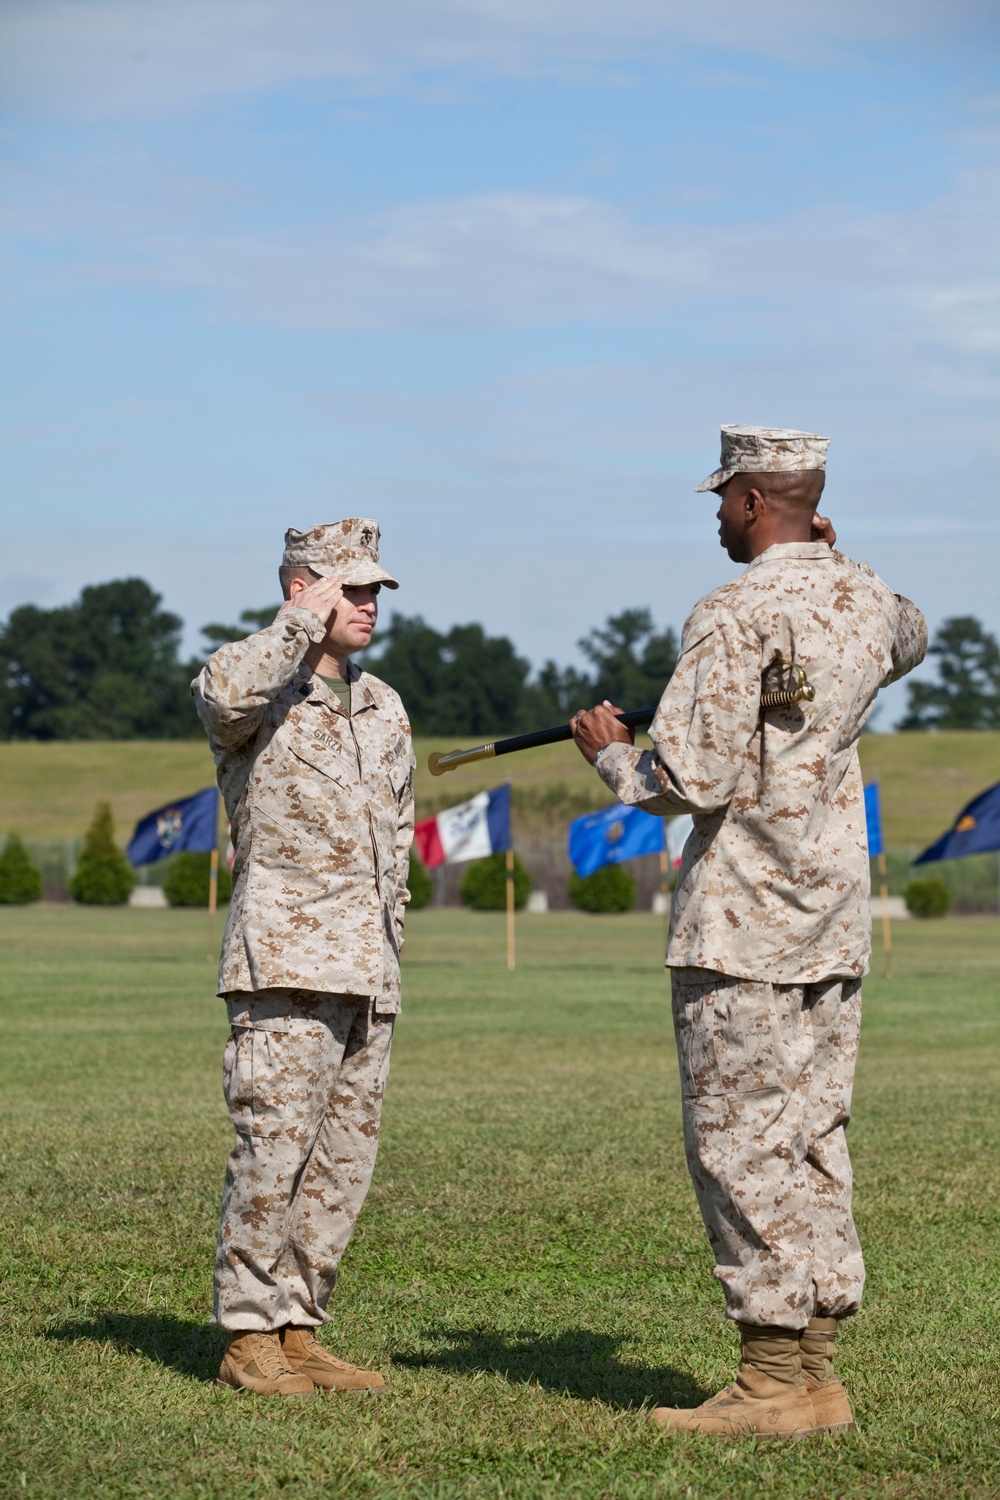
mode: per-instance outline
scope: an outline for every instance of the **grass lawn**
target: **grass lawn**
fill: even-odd
[[[55,1497],[675,1497],[985,1497],[1000,1494],[998,1432],[1000,1177],[1000,920],[984,918],[899,926],[894,981],[871,977],[851,1139],[857,1177],[856,1208],[870,1272],[865,1308],[843,1334],[841,1368],[855,1401],[859,1433],[786,1446],[665,1438],[645,1426],[644,1402],[694,1402],[728,1380],[735,1351],[684,1166],[659,921],[648,916],[594,918],[575,913],[520,920],[518,972],[504,970],[502,919],[450,910],[414,914],[405,961],[405,1011],[397,1035],[375,1184],[345,1264],[327,1338],[336,1351],[388,1373],[385,1396],[261,1402],[213,1386],[221,1337],[207,1325],[216,1213],[230,1131],[220,1092],[223,1009],[213,995],[203,913],[41,907],[0,910],[4,1126],[0,1148],[3,1200],[0,1495]]]
[[[99,799],[111,800],[119,843],[126,843],[137,819],[156,807],[213,783],[214,767],[204,738],[187,741],[0,743],[0,836],[11,830],[33,840],[82,837]],[[923,847],[944,831],[960,808],[975,795],[1000,779],[1000,732],[958,732],[864,735],[860,749],[865,780],[880,779],[886,842],[890,848]],[[475,763],[434,779],[426,769],[427,755],[474,741],[418,740],[416,790],[418,816],[427,816],[510,777],[513,781],[515,838],[563,837],[569,818],[611,800],[610,794],[570,744],[552,745],[501,760]]]

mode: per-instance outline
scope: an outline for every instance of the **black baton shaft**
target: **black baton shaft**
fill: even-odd
[[[554,727],[513,736],[494,742],[494,752],[496,756],[572,739],[572,730],[567,723]],[[621,724],[629,728],[639,727],[650,723],[656,712],[656,706],[626,712],[616,716]]]
[[[570,740],[572,736],[571,726],[567,723],[550,728],[509,737],[464,751],[454,751],[444,754],[436,752],[429,757],[428,767],[432,774],[436,776],[461,765],[543,745]],[[628,728],[638,727],[651,723],[657,709],[655,705],[650,707],[631,711],[617,715],[620,722]]]

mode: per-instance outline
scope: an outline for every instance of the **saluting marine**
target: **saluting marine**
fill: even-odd
[[[924,616],[871,571],[835,550],[833,527],[815,512],[824,486],[828,438],[780,429],[724,426],[720,468],[696,488],[719,494],[720,543],[745,572],[698,602],[684,626],[679,661],[650,727],[653,751],[637,750],[607,704],[574,717],[577,745],[620,801],[657,814],[691,812],[695,826],[685,846],[672,907],[668,948],[687,1160],[730,1316],[741,1329],[742,1356],[735,1382],[696,1410],[657,1408],[652,1419],[665,1429],[788,1435],[853,1427],[853,1410],[831,1363],[838,1322],[859,1310],[865,1273],[851,1210],[851,1170],[846,1141],[861,1013],[861,981],[870,953],[870,877],[858,742],[880,689],[920,664],[927,646]],[[804,673],[815,695],[796,704],[769,708],[766,694],[794,687]]]
[[[285,601],[272,625],[215,652],[191,687],[211,744],[235,846],[234,886],[218,978],[232,1027],[224,1058],[224,1091],[236,1134],[225,1180],[215,1271],[215,1321],[231,1334],[219,1382],[261,1394],[309,1395],[316,1389],[378,1389],[384,1378],[334,1358],[317,1339],[341,1260],[368,1189],[375,1159],[394,1017],[400,1006],[399,962],[413,821],[413,751],[409,724],[397,693],[348,659],[372,640],[379,588],[399,586],[378,562],[379,528],[372,520],[352,519],[289,532],[279,574]]]

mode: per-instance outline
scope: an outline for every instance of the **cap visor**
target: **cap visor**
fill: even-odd
[[[330,566],[321,566],[311,563],[307,564],[313,572],[322,577],[337,577],[343,585],[350,587],[359,587],[378,583],[392,589],[398,589],[399,583],[376,564],[348,562],[340,569]]]
[[[733,469],[719,469],[695,487],[695,493],[701,492],[714,491],[729,480],[737,471]]]

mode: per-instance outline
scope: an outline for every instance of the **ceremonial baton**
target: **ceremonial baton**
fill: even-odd
[[[462,764],[495,757],[548,744],[572,740],[572,731],[570,725],[566,724],[513,736],[484,744],[468,750],[458,750],[446,753],[432,753],[428,759],[428,768],[433,775],[437,776]],[[621,724],[629,728],[647,725],[652,721],[656,711],[656,705],[620,714],[616,716]]]
[[[515,752],[572,739],[572,728],[566,724],[509,737],[465,750],[457,750],[447,753],[433,752],[428,759],[428,769],[432,775],[439,776],[458,766]],[[801,666],[778,659],[772,665],[789,666],[795,677],[795,685],[762,693],[761,704],[762,713],[815,699],[815,691]],[[651,723],[656,712],[656,705],[618,714],[618,721],[628,729],[642,727]]]

